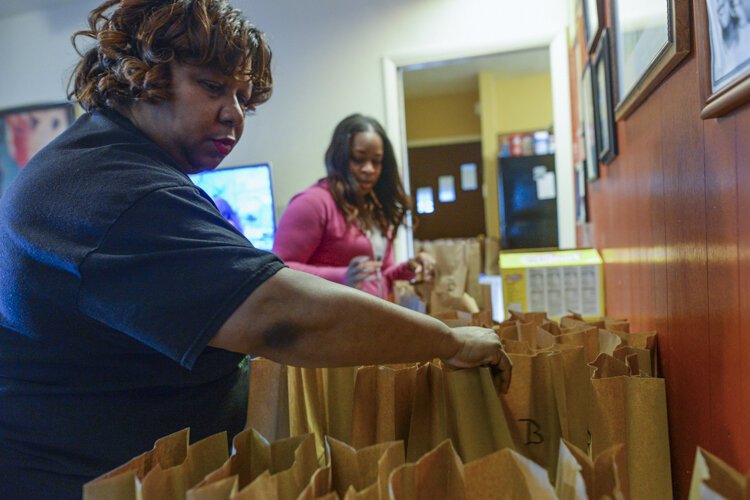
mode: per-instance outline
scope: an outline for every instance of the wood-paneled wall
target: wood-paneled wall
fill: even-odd
[[[634,331],[658,330],[662,373],[666,381],[675,498],[687,497],[696,446],[704,447],[741,471],[750,471],[750,106],[747,105],[718,120],[701,120],[700,78],[694,41],[691,54],[628,119],[618,122],[619,154],[611,164],[601,166],[601,178],[589,184],[589,210],[594,244],[604,256],[607,315],[632,319]]]

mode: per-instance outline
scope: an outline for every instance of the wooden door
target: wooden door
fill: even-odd
[[[443,238],[458,238],[473,237],[485,233],[484,199],[482,193],[482,158],[480,141],[468,143],[419,147],[409,147],[408,152],[411,196],[415,207],[414,214],[416,218],[414,233],[415,239],[428,240]],[[417,213],[417,188],[431,188],[433,194],[434,208],[433,213]],[[452,176],[455,189],[455,201],[439,201],[439,178]],[[461,165],[475,165],[474,170],[476,177],[476,183],[467,182],[466,173],[462,182]],[[477,186],[473,189],[463,189],[473,185]]]

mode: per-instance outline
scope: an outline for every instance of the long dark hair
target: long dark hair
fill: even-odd
[[[407,210],[411,209],[411,202],[403,187],[399,174],[393,147],[380,123],[373,118],[359,114],[352,114],[341,121],[336,127],[325,155],[325,161],[330,192],[349,223],[356,221],[371,229],[374,223],[385,236],[391,227],[394,232],[403,221]],[[356,134],[369,131],[376,132],[383,140],[383,158],[381,174],[372,191],[374,195],[362,196],[356,179],[351,175],[349,166],[352,141]]]
[[[155,103],[169,100],[171,83],[169,63],[173,61],[194,65],[215,67],[224,73],[239,79],[250,80],[253,84],[250,102],[245,106],[250,110],[269,99],[272,90],[271,51],[262,33],[224,0],[107,0],[91,12],[88,19],[89,28],[75,33],[72,38],[73,45],[82,57],[71,77],[69,98],[75,95],[80,104],[88,111],[120,105],[127,106],[137,100]],[[75,43],[78,37],[93,39],[95,43],[82,54]]]

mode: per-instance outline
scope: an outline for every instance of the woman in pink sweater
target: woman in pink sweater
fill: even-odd
[[[388,298],[395,279],[412,279],[418,274],[429,281],[434,271],[434,260],[427,254],[423,253],[400,264],[394,264],[393,239],[410,206],[410,201],[403,188],[392,146],[382,126],[372,118],[355,113],[341,121],[336,127],[325,157],[327,177],[293,197],[280,220],[272,250],[291,268],[308,272],[335,282],[348,285],[382,298]]]

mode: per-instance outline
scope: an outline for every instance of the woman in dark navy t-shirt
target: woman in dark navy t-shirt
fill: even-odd
[[[428,360],[439,357],[457,368],[489,363],[499,365],[510,382],[510,363],[493,331],[480,328],[451,329],[438,321],[349,288],[286,267],[275,255],[257,249],[221,215],[209,196],[191,183],[188,174],[216,168],[241,138],[246,112],[267,100],[271,94],[270,50],[262,33],[222,0],[109,0],[90,13],[88,30],[76,34],[92,39],[73,75],[73,95],[87,112],[31,160],[0,200],[0,471],[0,498],[80,498],[82,484],[151,448],[156,439],[189,426],[193,441],[226,429],[231,437],[242,429],[246,416],[247,378],[241,364],[246,354],[260,355],[282,363],[301,366],[336,366]]]

